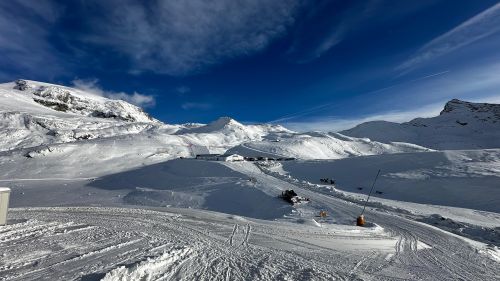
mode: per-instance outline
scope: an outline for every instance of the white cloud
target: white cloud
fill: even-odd
[[[283,123],[282,125],[289,129],[301,132],[310,131],[329,131],[336,132],[352,128],[361,123],[372,121],[386,121],[399,123],[406,122],[416,118],[420,118],[433,117],[438,115],[444,107],[446,101],[435,103],[422,106],[417,109],[404,111],[393,111],[383,112],[372,115],[353,118],[346,118],[331,116],[321,117],[303,121]],[[500,104],[500,95],[486,96],[472,100],[473,102],[486,103],[495,103]]]
[[[418,117],[430,117],[438,115],[444,106],[444,103],[438,103],[425,106],[415,110],[401,111],[393,111],[383,112],[371,115],[352,118],[345,118],[333,116],[328,116],[315,118],[308,120],[296,122],[290,122],[282,124],[286,127],[298,131],[312,131],[316,130],[323,131],[331,131],[335,132],[351,128],[362,123],[372,121],[387,121],[400,123],[402,122],[406,122]]]
[[[500,31],[500,3],[497,4],[467,20],[454,28],[429,42],[417,51],[411,58],[404,62],[396,68],[397,70],[408,71],[420,64],[427,62],[433,59],[447,54],[453,51],[468,45],[493,34]]]
[[[3,70],[5,79],[41,77],[46,78],[51,78],[55,75],[63,72],[63,63],[64,59],[60,53],[50,44],[48,30],[56,20],[62,12],[61,8],[57,5],[48,1],[34,1],[19,0],[15,1],[0,1],[0,65],[9,72]],[[16,77],[20,74],[24,75],[29,77]]]
[[[178,94],[181,95],[185,95],[185,94],[190,92],[191,91],[190,87],[186,86],[180,86],[175,89]]]
[[[227,0],[213,1],[197,0],[148,2],[148,8],[143,1],[129,0],[101,1],[95,3],[107,14],[103,17],[90,18],[90,32],[79,39],[83,41],[111,47],[127,55],[130,59],[136,71],[151,71],[179,76],[201,71],[207,67],[238,56],[248,55],[263,49],[275,38],[285,33],[286,29],[294,20],[293,15],[300,0],[269,1],[265,0]]]
[[[117,99],[122,100],[141,107],[151,107],[155,106],[156,102],[155,97],[150,95],[146,95],[135,92],[131,94],[128,94],[124,92],[120,92],[106,91],[99,87],[97,79],[84,80],[80,79],[72,80],[74,87],[83,91],[111,99]]]
[[[377,120],[397,122],[405,122],[418,117],[427,117],[436,116],[443,108],[446,102],[454,98],[473,102],[500,103],[500,80],[497,75],[500,71],[500,63],[493,63],[489,65],[471,66],[460,71],[448,72],[442,72],[434,74],[362,95],[342,104],[332,103],[318,106],[271,121],[273,123],[279,123],[291,129],[299,131],[319,130],[328,131],[336,131],[351,128],[360,123]],[[359,114],[355,117],[343,116],[330,116],[320,115],[321,112],[332,111],[340,106],[350,108],[356,108],[357,112],[351,112],[350,114]],[[371,111],[373,107],[378,109],[375,113],[363,114],[358,112]]]
[[[351,34],[355,34],[367,28],[372,28],[383,22],[399,19],[431,5],[434,0],[422,1],[384,1],[376,0],[354,1],[344,1],[350,3],[344,7],[339,6],[336,1],[326,0],[320,0],[316,1],[309,1],[305,15],[298,20],[298,27],[292,43],[286,54],[290,60],[299,63],[308,63],[321,57],[327,53],[344,40],[348,38]],[[328,19],[328,21],[317,23],[318,18]],[[332,15],[332,9],[336,10]],[[308,36],[312,34],[315,36]]]
[[[212,104],[206,103],[199,103],[191,102],[187,102],[183,104],[182,105],[181,107],[185,110],[197,109],[198,110],[207,110],[212,108]]]

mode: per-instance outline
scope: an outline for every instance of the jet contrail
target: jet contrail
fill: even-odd
[[[397,67],[396,70],[401,70],[403,75],[415,68],[420,64],[427,62],[433,59],[447,54],[457,49],[462,48],[477,41],[485,38],[495,33],[500,32],[500,3],[498,3],[463,22],[454,28],[427,43],[410,58]]]
[[[411,82],[419,81],[422,80],[433,77],[442,75],[450,72],[450,70],[445,70],[447,71],[443,71],[438,73],[432,74],[422,77],[412,80],[408,81],[408,83]]]
[[[300,111],[286,115],[274,120],[266,122],[269,123],[275,123],[280,122],[309,114],[310,113],[317,112],[332,105],[336,104],[336,102],[329,102],[331,103],[324,104]],[[412,80],[394,84],[393,85],[382,88],[362,94],[363,95],[373,94],[384,91],[388,89],[396,87],[402,85],[424,80],[449,73],[451,71],[449,70],[444,71],[432,74],[417,78]]]

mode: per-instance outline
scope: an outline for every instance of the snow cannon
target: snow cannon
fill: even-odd
[[[365,220],[364,215],[361,215],[357,217],[356,224],[357,226],[361,226],[361,227],[365,225]]]
[[[373,183],[367,198],[363,207],[363,209],[361,213],[357,218],[356,223],[357,226],[364,226],[365,224],[364,212],[371,195],[376,182],[380,174],[381,170],[379,169]]]

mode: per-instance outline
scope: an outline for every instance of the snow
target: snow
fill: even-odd
[[[337,188],[347,191],[367,194],[378,169],[383,169],[374,192],[375,197],[411,202],[468,208],[485,211],[500,212],[500,191],[498,183],[500,182],[500,150],[496,150],[466,151],[448,151],[402,154],[392,154],[351,158],[334,161],[314,161],[284,162],[283,169],[300,180],[306,180],[312,183],[320,183],[319,179],[327,177],[335,179]]]
[[[499,203],[500,148],[493,136],[499,132],[494,117],[498,115],[497,106],[451,101],[442,114],[434,119],[417,119],[405,125],[382,123],[381,128],[387,128],[387,139],[378,139],[371,136],[316,132],[296,133],[278,125],[244,125],[228,117],[223,117],[209,124],[166,124],[150,118],[139,108],[121,101],[114,101],[68,87],[26,80],[26,84],[7,83],[0,86],[0,184],[12,188],[8,225],[0,227],[0,280],[35,280],[47,278],[55,280],[158,280],[233,280],[402,280],[493,280],[499,277],[500,216]],[[226,162],[197,160],[194,156],[201,153],[236,154],[252,157],[297,158],[289,161]],[[366,210],[367,226],[362,228],[354,225],[366,198],[366,193],[378,169],[383,170]],[[289,188],[311,200],[306,204],[291,205],[277,196]],[[335,179],[335,186],[319,182],[324,177]],[[95,108],[111,114],[93,114],[90,108]],[[319,217],[320,211],[327,212],[327,217]],[[457,150],[435,150],[444,147]],[[416,133],[428,138],[415,138]]]
[[[75,115],[80,115],[90,117],[95,117],[108,118],[125,121],[142,122],[153,122],[157,121],[150,117],[140,108],[120,100],[112,100],[86,92],[77,89],[51,84],[27,80],[17,80],[16,82],[0,84],[0,91],[1,99],[7,103],[9,110],[17,110],[21,112],[26,112],[25,105],[30,109],[35,109],[36,113],[60,112],[66,114],[56,114],[60,116]],[[20,87],[21,83],[24,87]]]
[[[411,143],[434,149],[446,150],[449,149],[465,149],[500,148],[500,105],[496,104],[478,103],[472,103],[455,99],[448,102],[439,116],[430,118],[418,118],[402,124],[383,121],[375,121],[363,123],[351,129],[339,132],[343,134],[355,137],[367,137],[373,140],[383,142],[395,141]]]
[[[106,274],[101,280],[104,281],[137,280],[156,280],[160,278],[173,278],[172,274],[169,274],[174,268],[179,267],[179,263],[184,262],[187,257],[193,254],[191,248],[182,248],[180,249],[175,249],[169,252],[165,252],[161,255],[157,257],[147,259],[147,260],[135,265],[131,268],[127,268],[124,266],[119,267]]]
[[[230,149],[227,153],[236,153],[244,156],[251,157],[263,156],[270,157],[290,157],[302,159],[337,159],[356,156],[381,154],[423,151],[432,151],[427,148],[405,143],[383,143],[371,141],[369,139],[349,137],[336,133],[330,133],[311,132],[299,134],[284,134],[280,135],[280,142],[276,142],[272,140],[257,141],[245,143]]]

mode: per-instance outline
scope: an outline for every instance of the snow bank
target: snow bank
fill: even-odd
[[[104,281],[116,281],[139,280],[156,280],[159,278],[166,278],[173,273],[176,267],[193,254],[193,250],[187,247],[166,252],[157,257],[149,258],[145,261],[143,261],[128,268],[124,266],[119,267],[106,274],[101,280]]]

